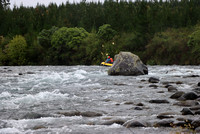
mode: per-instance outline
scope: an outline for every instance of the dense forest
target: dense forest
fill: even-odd
[[[99,65],[102,60],[103,62],[108,54],[112,57],[121,51],[129,51],[136,54],[147,64],[172,65],[170,64],[188,65],[190,64],[195,65],[200,64],[200,0],[146,0],[124,1],[105,0],[103,3],[99,2],[87,2],[84,0],[79,3],[72,3],[68,2],[58,5],[51,3],[47,6],[38,4],[36,7],[24,7],[24,6],[9,8],[9,0],[0,0],[0,65],[95,65]]]

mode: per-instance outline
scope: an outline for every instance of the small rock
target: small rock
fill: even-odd
[[[191,107],[190,110],[200,110],[200,105],[196,105],[196,106]]]
[[[81,112],[81,115],[85,117],[93,117],[102,116],[102,114],[100,113],[88,111],[84,112]]]
[[[144,106],[144,104],[142,103],[139,103],[135,105],[139,106]]]
[[[199,96],[194,92],[189,92],[184,94],[181,96],[187,100],[194,100],[198,98]]]
[[[166,115],[158,115],[157,118],[162,119],[170,118],[174,118],[174,116]]]
[[[100,124],[103,125],[108,125],[117,124],[122,125],[126,122],[124,120],[120,119],[115,119],[107,121],[106,121]]]
[[[199,86],[200,86],[200,82],[196,85]]]
[[[122,125],[127,128],[134,127],[147,127],[145,125],[138,121],[130,120],[132,121],[127,121],[127,122]]]
[[[126,102],[123,104],[130,105],[135,104],[132,102]]]
[[[155,85],[149,85],[149,87],[157,88],[159,86]]]
[[[20,75],[24,75],[21,73],[17,74]]]
[[[198,94],[200,94],[200,88],[196,88],[191,90]]]
[[[143,110],[143,109],[139,107],[136,107],[133,109],[138,110]]]
[[[41,125],[39,126],[37,126],[33,127],[33,130],[36,130],[46,128],[45,126]]]
[[[154,127],[171,127],[173,123],[173,121],[171,120],[165,120],[157,122],[154,124]]]
[[[181,111],[182,115],[194,115],[194,113],[188,108],[183,108]]]
[[[169,86],[168,89],[169,92],[174,92],[178,91],[177,88],[176,88],[173,86]]]
[[[150,100],[149,103],[159,103],[157,104],[164,103],[169,103],[169,101],[165,100]]]
[[[200,133],[200,126],[196,128],[195,131],[196,133]]]
[[[197,120],[192,121],[191,125],[195,127],[196,128],[200,126],[200,119],[195,119]]]
[[[169,97],[172,99],[177,99],[183,95],[185,93],[182,91],[178,91]]]
[[[194,114],[196,115],[200,115],[200,110],[197,111],[196,110]]]
[[[159,91],[156,93],[164,93],[164,91]]]
[[[48,117],[48,115],[42,114],[31,112],[30,113],[26,113],[22,118],[23,119],[36,119],[44,117]]]
[[[196,101],[192,100],[188,100],[186,101],[182,101],[174,103],[173,105],[183,106],[186,107],[190,107],[195,106],[200,104]]]
[[[154,77],[150,77],[149,80],[150,83],[158,83],[160,80],[159,79]]]
[[[179,81],[177,81],[176,84],[183,84],[183,82]]]

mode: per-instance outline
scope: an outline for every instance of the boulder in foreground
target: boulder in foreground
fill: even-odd
[[[120,52],[117,56],[116,54],[114,59],[115,59],[114,63],[110,69],[108,71],[108,75],[119,75],[132,76],[143,75],[148,74],[148,70],[147,66],[143,64],[143,63],[138,56],[130,52]]]

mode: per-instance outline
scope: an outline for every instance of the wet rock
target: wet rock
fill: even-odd
[[[109,68],[108,73],[108,75],[119,75],[132,76],[143,75],[148,74],[148,70],[147,66],[143,64],[139,57],[137,55],[133,54],[130,52],[121,52],[117,55],[115,55],[115,61],[111,68]]]
[[[65,116],[78,116],[91,117],[102,116],[102,114],[100,113],[90,111],[82,112],[77,111],[73,111],[71,112],[58,112],[58,114],[61,114]]]
[[[145,127],[147,126],[142,123],[138,121],[132,120],[130,121],[128,121],[122,125],[127,128],[134,127]]]
[[[200,82],[198,82],[197,86],[200,86]]]
[[[123,104],[127,105],[131,105],[135,103],[131,102],[126,102]]]
[[[139,103],[135,105],[139,106],[144,106],[144,104],[142,103]]]
[[[196,128],[195,131],[196,133],[200,133],[200,126]]]
[[[191,122],[192,127],[193,126],[196,128],[200,126],[200,119],[197,119]]]
[[[164,91],[159,91],[156,93],[164,93]]]
[[[194,115],[194,113],[188,108],[183,108],[181,111],[182,115]]]
[[[27,113],[21,118],[24,119],[36,119],[44,117],[49,117],[50,115],[41,114],[33,112],[29,112],[31,113]]]
[[[183,84],[183,82],[179,81],[177,81],[176,84]]]
[[[148,81],[151,83],[158,83],[160,81],[159,78],[154,77],[150,77]]]
[[[200,105],[198,105],[190,107],[190,110],[200,110]]]
[[[149,87],[157,88],[159,86],[155,85],[149,85]]]
[[[27,74],[36,74],[33,72],[27,72]]]
[[[200,77],[200,75],[186,75],[188,76],[183,76],[183,78],[187,78],[194,77]]]
[[[91,117],[102,116],[102,114],[100,113],[88,111],[86,112],[81,112],[81,115],[85,117]]]
[[[172,99],[177,99],[181,97],[184,93],[183,91],[178,91],[169,97]]]
[[[172,125],[180,127],[181,125],[181,127],[185,127],[186,123],[185,121],[180,121],[175,123]]]
[[[196,115],[200,115],[200,110],[197,111],[196,110],[194,114]]]
[[[175,120],[179,121],[183,121],[188,124],[189,123],[190,123],[194,120],[190,119],[188,119],[180,117]]]
[[[138,110],[144,110],[140,107],[136,107],[133,109]]]
[[[174,121],[172,120],[164,120],[162,121],[156,122],[154,125],[154,127],[171,127]]]
[[[23,75],[23,73],[19,73],[18,75]]]
[[[6,128],[7,124],[7,123],[1,120],[0,121],[0,129],[5,128]]]
[[[198,94],[200,94],[200,88],[196,88],[191,90]]]
[[[114,119],[112,120],[106,121],[100,124],[101,125],[108,125],[117,124],[122,125],[127,121],[120,119]]]
[[[190,107],[195,106],[200,104],[196,101],[194,100],[188,100],[186,101],[182,101],[174,103],[173,105],[183,106],[186,107]]]
[[[149,103],[159,103],[157,104],[164,103],[169,103],[169,101],[165,100],[150,100]]]
[[[169,86],[168,89],[169,92],[174,92],[178,91],[176,87],[172,86]]]
[[[41,125],[37,126],[36,126],[31,129],[36,130],[46,128],[45,126]]]
[[[174,116],[168,115],[158,115],[157,118],[162,119],[170,118],[174,118]]]
[[[187,100],[194,100],[198,98],[199,96],[194,92],[189,92],[184,94],[181,96]]]

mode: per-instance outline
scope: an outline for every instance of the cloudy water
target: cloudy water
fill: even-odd
[[[156,116],[161,113],[168,112],[173,112],[174,120],[179,117],[183,117],[181,114],[182,107],[172,104],[176,103],[176,100],[168,98],[173,94],[165,87],[164,83],[169,83],[174,86],[180,91],[186,92],[191,90],[196,87],[198,82],[199,82],[200,68],[199,66],[148,66],[149,74],[141,76],[108,76],[107,73],[108,67],[98,66],[30,66],[12,67],[1,66],[0,71],[0,133],[11,134],[13,133],[18,134],[30,133],[37,134],[56,133],[61,134],[65,133],[68,134],[119,134],[153,134],[157,133],[170,134],[177,130],[167,127],[168,128],[161,127],[157,128],[152,125],[159,120]],[[126,128],[123,124],[133,120],[138,121],[146,125],[146,127],[134,127]],[[153,99],[165,99],[169,101],[169,104],[158,104],[150,103],[148,102]],[[147,81],[151,77],[155,77],[159,78],[160,82],[153,85]],[[196,118],[196,116],[186,116],[189,118]],[[136,109],[136,107],[141,109]]]

